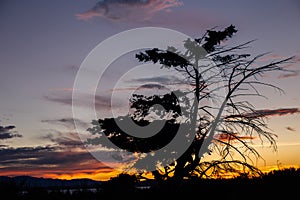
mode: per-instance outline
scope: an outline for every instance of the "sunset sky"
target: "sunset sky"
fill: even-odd
[[[266,162],[258,165],[263,169],[269,169],[280,166],[300,166],[300,76],[300,2],[296,0],[270,0],[262,1],[230,0],[226,1],[216,0],[125,0],[51,0],[47,1],[33,0],[0,0],[0,7],[0,107],[0,176],[30,175],[40,177],[67,178],[76,178],[83,177],[104,180],[116,174],[113,170],[93,157],[83,146],[74,124],[74,120],[84,129],[88,128],[92,119],[74,117],[72,110],[72,94],[76,75],[83,61],[96,46],[109,37],[127,30],[144,27],[160,27],[175,30],[195,38],[200,37],[206,30],[216,26],[221,29],[233,24],[239,30],[232,40],[235,44],[255,39],[248,51],[255,55],[268,52],[263,61],[272,61],[295,55],[294,63],[289,64],[288,68],[295,71],[288,74],[272,74],[263,78],[282,88],[286,94],[281,94],[276,91],[265,89],[264,94],[269,98],[252,101],[258,110],[271,109],[267,119],[271,129],[278,135],[277,141],[278,151],[274,152],[266,146],[258,148]],[[111,68],[106,79],[105,91],[96,95],[96,102],[102,114],[109,110],[110,80],[115,80],[116,76],[123,72],[120,68]],[[81,107],[83,114],[89,105],[83,100]],[[147,77],[147,71],[141,71],[141,77]],[[127,66],[135,62],[128,60]],[[122,59],[114,65],[123,63]],[[108,53],[115,49],[107,49]]]

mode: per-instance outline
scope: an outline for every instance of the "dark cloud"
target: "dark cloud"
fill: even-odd
[[[145,84],[141,86],[137,89],[166,89],[165,86],[158,84]]]
[[[297,108],[281,108],[279,109],[271,109],[257,110],[252,113],[249,113],[248,116],[252,118],[262,117],[275,116],[280,116],[292,114],[296,114],[300,113],[300,110]]]
[[[285,128],[288,130],[293,132],[297,131],[293,128],[288,126],[288,127]]]
[[[4,148],[0,149],[0,160],[1,170],[0,175],[7,174],[7,173],[16,171],[24,173],[24,171],[30,172],[42,170],[42,173],[46,173],[48,169],[52,173],[60,174],[75,173],[79,171],[88,171],[92,172],[96,170],[109,168],[94,158],[89,152],[85,151],[63,151],[63,149],[59,147],[49,146],[39,146],[37,147],[30,147],[8,148]]]
[[[247,113],[239,115],[231,115],[226,117],[226,119],[241,117],[250,118],[270,117],[273,116],[281,116],[285,115],[298,114],[300,113],[300,110],[297,108],[280,108],[278,109],[270,109],[256,110],[250,113]]]
[[[141,84],[141,85],[134,87],[116,88],[111,91],[125,91],[130,90],[134,91],[145,90],[150,89],[167,90],[166,85],[173,85],[180,84],[184,84],[178,77],[172,76],[158,76],[154,77],[138,78],[137,78],[126,81],[129,83],[136,83]]]
[[[168,89],[164,86],[159,84],[152,83],[148,83],[150,84],[145,84],[140,86],[137,88],[135,89],[137,90],[152,89],[156,89],[161,90]]]
[[[13,138],[22,137],[22,135],[18,133],[18,132],[14,130],[16,127],[12,125],[8,126],[0,126],[0,140],[10,139]]]
[[[143,83],[147,83],[151,82],[168,85],[175,84],[181,84],[183,83],[182,80],[177,77],[173,76],[159,76],[155,77],[139,78],[133,79],[127,82],[134,82]]]
[[[175,0],[101,0],[92,8],[82,13],[76,15],[77,18],[81,20],[87,20],[91,19],[95,17],[101,17],[112,20],[120,20],[141,21],[146,20],[151,18],[155,13],[163,11],[170,11],[170,9],[174,7],[181,6],[182,2]]]
[[[62,118],[58,119],[53,119],[45,120],[41,120],[41,122],[43,122],[51,124],[60,125],[64,126],[69,129],[74,129],[76,128],[75,125],[76,122],[76,126],[82,127],[84,128],[88,128],[90,124],[79,119],[69,118]]]
[[[56,147],[46,146],[39,146],[37,147],[28,147],[10,148],[4,148],[0,149],[0,163],[8,162],[10,160],[14,161],[13,160],[26,157],[29,158],[32,156],[35,157],[34,155],[41,154],[39,153],[44,153],[53,151],[57,149]]]
[[[149,83],[150,84],[145,84],[138,86],[134,87],[130,87],[114,88],[113,90],[109,90],[114,92],[123,91],[139,91],[152,90],[154,89],[159,90],[163,90],[170,91],[165,86],[161,84]]]

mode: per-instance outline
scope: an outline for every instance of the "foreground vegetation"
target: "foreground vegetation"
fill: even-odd
[[[146,182],[140,183],[132,176],[124,174],[121,175],[103,183],[101,187],[90,190],[89,188],[73,190],[75,189],[58,188],[54,189],[46,188],[28,188],[26,189],[18,187],[13,182],[1,183],[0,188],[0,195],[5,197],[8,199],[17,199],[24,200],[39,199],[48,200],[52,199],[56,200],[60,199],[67,200],[79,200],[86,199],[90,200],[97,199],[113,199],[121,197],[140,198],[151,198],[156,199],[168,195],[184,194],[188,195],[205,196],[210,196],[214,198],[231,198],[231,199],[244,197],[251,198],[264,197],[268,198],[275,197],[289,198],[298,194],[298,184],[300,180],[300,169],[292,168],[287,168],[289,169],[274,170],[259,177],[253,178],[242,176],[230,179],[197,179],[181,181],[180,183],[172,181],[156,182]]]

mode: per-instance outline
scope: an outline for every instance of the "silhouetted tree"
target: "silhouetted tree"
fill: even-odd
[[[126,151],[134,152],[147,155],[138,158],[134,166],[140,169],[144,167],[146,171],[149,163],[156,164],[157,168],[151,173],[159,180],[165,180],[171,178],[180,180],[184,178],[216,176],[223,173],[260,174],[260,170],[255,167],[253,160],[261,157],[258,151],[244,139],[259,138],[263,141],[268,141],[272,147],[276,150],[276,135],[268,129],[268,126],[264,119],[265,115],[255,110],[248,97],[264,97],[260,90],[261,86],[269,87],[279,91],[283,91],[273,84],[265,82],[264,75],[277,71],[286,71],[282,65],[288,63],[292,57],[268,63],[256,62],[266,54],[252,56],[244,51],[252,41],[232,46],[228,46],[226,41],[233,37],[238,30],[232,25],[220,31],[213,29],[207,30],[202,37],[184,41],[184,51],[169,46],[166,50],[156,48],[146,50],[135,55],[140,62],[151,62],[161,64],[163,68],[177,71],[185,77],[184,83],[188,86],[185,90],[175,90],[165,94],[148,96],[135,93],[130,100],[130,105],[132,112],[127,115],[114,118],[106,118],[93,121],[93,127],[87,129],[97,137],[89,140],[88,144],[100,144],[108,148],[114,148],[115,145]],[[121,129],[131,121],[141,127],[151,125],[156,126],[163,122],[165,126],[155,135],[148,138],[131,136],[131,132]],[[188,148],[179,156],[175,146],[164,150],[159,157],[155,157],[156,151],[162,148],[173,140],[176,134],[181,134],[182,146],[188,144]],[[212,153],[218,154],[213,160],[203,161],[203,157]],[[108,138],[112,144],[104,141]],[[164,109],[154,106],[161,105]]]

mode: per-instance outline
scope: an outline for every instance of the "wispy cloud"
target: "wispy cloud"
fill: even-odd
[[[82,20],[89,20],[95,17],[101,17],[112,20],[128,20],[141,21],[146,20],[151,18],[155,13],[165,11],[163,12],[168,12],[171,8],[183,5],[183,3],[177,0],[100,0],[95,6],[88,10],[82,13],[76,14],[77,19]]]
[[[286,55],[270,53],[268,53],[263,56],[257,59],[259,60],[256,61],[265,62],[274,62],[285,59],[292,57],[292,58],[289,63],[284,67],[290,67],[294,64],[299,64],[300,60],[300,52],[296,52],[295,54],[286,56]]]
[[[299,114],[300,112],[299,108],[280,108],[278,109],[271,109],[257,110],[252,113],[248,114],[251,117],[256,117],[254,118],[261,117],[276,116],[280,116],[294,114]]]
[[[256,110],[250,113],[246,113],[238,115],[232,115],[225,117],[228,119],[241,117],[250,118],[268,117],[275,116],[281,116],[295,114],[299,114],[300,112],[299,108],[281,108],[277,109],[270,109]]]
[[[140,86],[134,87],[129,87],[115,88],[109,91],[111,91],[137,91],[150,90],[154,89],[161,90],[166,90],[168,89],[164,86],[159,84],[149,83],[151,84],[145,84]]]
[[[288,127],[285,128],[288,130],[294,132],[297,130],[293,128],[288,126]]]
[[[294,71],[289,73],[279,75],[278,78],[283,79],[283,78],[287,78],[298,77],[300,74],[300,72],[298,71]]]
[[[51,88],[48,90],[53,91],[74,91],[79,89],[69,88]]]
[[[56,125],[60,125],[64,126],[69,129],[74,129],[76,128],[75,125],[76,122],[76,125],[81,127],[86,128],[89,126],[89,123],[83,121],[79,119],[75,119],[70,117],[68,118],[52,119],[45,120],[41,120],[41,122],[43,122]]]
[[[63,93],[53,92],[51,94],[44,96],[44,100],[45,99],[49,101],[59,103],[65,105],[72,105],[72,93],[69,91]]]
[[[289,143],[278,143],[277,146],[300,146],[300,143],[298,142],[293,142]]]
[[[13,138],[22,137],[22,135],[18,133],[15,129],[16,127],[12,125],[8,125],[10,126],[0,126],[0,140],[4,140]]]
[[[299,68],[300,66],[300,52],[297,52],[293,57],[290,61],[283,66],[287,71],[285,73],[279,74],[277,78],[283,79],[286,78],[298,77],[300,74]],[[266,54],[266,55],[259,58],[258,61],[263,62],[275,62],[281,60],[286,59],[291,56],[286,56],[278,54]]]
[[[150,90],[154,89],[161,90],[170,90],[165,86],[172,86],[172,87],[176,86],[177,89],[182,88],[180,87],[187,88],[188,86],[188,84],[181,79],[175,76],[167,75],[162,76],[146,77],[140,78],[136,78],[129,80],[125,81],[128,83],[137,84],[137,86],[127,87],[115,88],[110,91],[133,91]]]
[[[229,142],[227,141],[242,140],[251,140],[256,138],[257,137],[246,135],[238,135],[238,133],[219,133],[214,136],[214,140],[215,139],[219,141],[224,141]]]
[[[111,99],[108,95],[104,95],[96,94],[95,96],[91,96],[86,94],[81,94],[76,100],[76,105],[79,106],[83,107],[92,108],[95,106],[96,109],[103,109],[107,110],[111,109]],[[72,91],[54,91],[50,94],[45,96],[44,97],[45,100],[61,104],[61,105],[72,106],[73,101],[72,98]],[[94,105],[92,104],[94,101]],[[113,106],[117,106],[119,105],[115,105]]]
[[[46,140],[48,140],[54,143],[55,146],[58,146],[62,148],[74,149],[77,148],[85,148],[83,143],[79,137],[78,133],[74,132],[69,132],[65,133],[57,132],[57,134],[50,133],[46,135],[41,137],[41,139]]]
[[[168,84],[182,84],[183,82],[182,80],[175,76],[169,76],[165,75],[167,76],[158,76],[152,77],[138,78],[132,79],[127,82],[147,83],[153,83],[166,84],[170,85]]]
[[[274,54],[268,53],[270,54],[267,54],[259,58],[258,61],[264,62],[265,61],[270,62],[283,59],[285,59],[288,57],[278,54]]]

